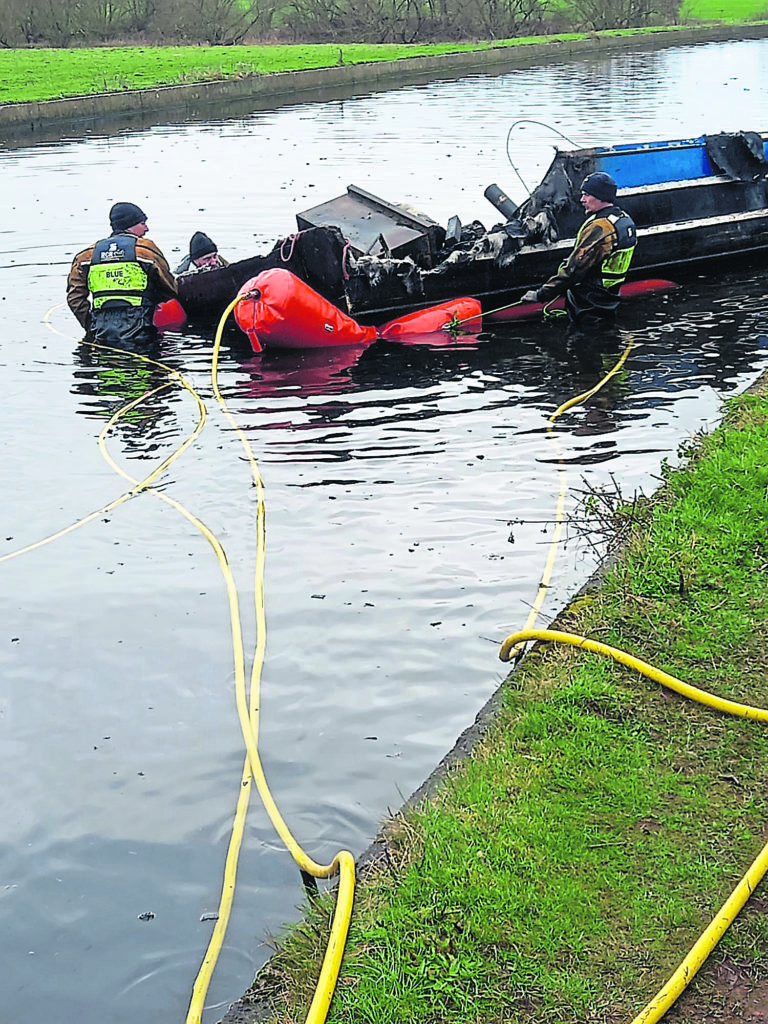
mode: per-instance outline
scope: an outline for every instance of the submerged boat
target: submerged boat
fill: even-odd
[[[557,149],[547,173],[525,202],[516,208],[497,185],[490,185],[484,194],[505,219],[488,229],[477,221],[465,226],[455,216],[443,227],[423,213],[386,201],[352,184],[343,195],[296,215],[298,231],[277,242],[270,253],[233,263],[227,267],[179,278],[179,298],[188,315],[198,319],[218,317],[246,282],[271,267],[285,268],[346,314],[363,323],[376,323],[464,295],[479,299],[486,314],[518,299],[521,293],[547,280],[570,250],[584,214],[579,202],[581,182],[588,173],[605,170],[618,184],[617,204],[632,216],[637,226],[638,243],[629,277],[636,279],[673,273],[674,269],[717,259],[768,252],[768,132],[736,132],[680,140],[577,149]]]

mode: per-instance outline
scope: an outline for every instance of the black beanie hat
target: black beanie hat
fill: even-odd
[[[122,232],[129,228],[146,221],[147,217],[145,213],[135,204],[123,202],[119,202],[114,204],[110,211],[109,217],[112,228],[114,232]]]
[[[612,203],[616,200],[617,186],[615,181],[610,175],[605,172],[594,172],[586,177],[582,183],[580,192],[588,194],[604,202],[608,202]]]
[[[203,256],[217,252],[217,245],[204,233],[199,231],[194,233],[190,241],[190,258],[197,259]]]

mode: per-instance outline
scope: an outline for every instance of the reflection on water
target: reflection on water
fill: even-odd
[[[241,384],[242,393],[253,397],[274,399],[343,393],[350,389],[352,370],[366,348],[356,346],[340,346],[330,348],[299,351],[283,350],[271,350],[255,356],[250,352],[236,351],[232,354],[240,363],[243,373],[249,378]]]
[[[584,487],[654,488],[661,458],[673,459],[681,440],[717,421],[721,397],[746,385],[767,362],[765,268],[746,266],[686,279],[677,292],[627,304],[619,350],[634,339],[625,367],[593,398],[547,423],[560,404],[592,387],[619,352],[569,345],[562,324],[494,325],[478,335],[308,353],[250,353],[230,334],[218,368],[222,392],[256,452],[266,485],[268,642],[261,724],[264,761],[281,810],[307,851],[322,861],[344,846],[361,852],[387,809],[398,806],[440,759],[501,679],[495,644],[526,619],[548,546],[560,461],[568,467],[571,515]],[[766,43],[747,42],[608,57],[241,116],[19,149],[1,156],[6,196],[0,275],[5,404],[1,425],[7,473],[1,555],[46,536],[111,501],[126,486],[99,455],[97,434],[127,401],[145,397],[108,432],[110,453],[141,478],[189,437],[200,415],[190,394],[161,366],[80,346],[66,309],[44,313],[61,299],[71,254],[103,232],[110,203],[130,198],[149,211],[151,233],[173,260],[194,230],[207,230],[230,259],[245,257],[292,228],[293,213],[339,193],[351,181],[446,220],[496,217],[481,195],[489,181],[515,184],[504,143],[513,119],[543,120],[582,143],[765,128]],[[5,772],[2,924],[3,1014],[19,1024],[36,1024],[49,1014],[84,1024],[182,1018],[210,930],[243,757],[234,706],[228,610],[221,575],[206,543],[183,518],[147,492],[50,545],[1,564],[4,580],[0,754]],[[253,645],[254,490],[239,439],[210,396],[211,337],[191,331],[165,337],[157,360],[190,379],[209,407],[207,428],[157,485],[203,519],[222,541],[237,580],[248,649]],[[253,806],[229,939],[212,990],[208,1024],[243,990],[283,921],[295,917],[301,882],[260,809]],[[583,537],[569,537],[544,609],[549,617],[590,573],[595,556]],[[528,123],[515,128],[508,147],[522,176],[532,182],[551,151],[552,134]]]
[[[162,438],[172,444],[179,432],[174,410],[180,399],[168,368],[160,359],[160,346],[138,354],[102,348],[83,342],[76,348],[75,357],[81,369],[76,370],[72,393],[80,397],[79,409],[84,415],[101,420],[104,426],[114,417],[114,426],[125,448],[126,455],[133,458],[147,458],[157,451]],[[128,403],[132,407],[121,412]]]

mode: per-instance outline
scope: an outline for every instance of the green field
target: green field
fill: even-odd
[[[683,4],[682,11],[683,18],[697,20],[734,22],[754,20],[768,17],[768,2],[764,0],[688,0]]]
[[[319,44],[228,46],[133,46],[63,49],[46,48],[26,49],[0,49],[0,104],[54,99],[211,81],[255,75],[393,60],[411,57],[578,38],[580,33],[551,36],[477,42],[418,45]],[[689,0],[697,19],[745,21],[758,3],[768,4],[766,0],[697,0]],[[605,35],[621,35],[676,30],[663,28],[633,29],[601,33]]]
[[[468,43],[432,45],[312,45],[141,47],[115,47],[72,49],[32,49],[0,50],[0,103],[32,101],[116,91],[141,89],[251,75],[353,64],[485,48],[492,44]]]

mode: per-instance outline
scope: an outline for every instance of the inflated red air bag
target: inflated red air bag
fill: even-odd
[[[237,294],[242,297],[235,308],[235,319],[240,327],[247,335],[255,352],[259,352],[264,348],[316,348],[332,346],[369,344],[376,339],[376,328],[361,326],[317,293],[289,271],[281,268],[275,268],[264,271],[246,282]]]
[[[413,335],[432,334],[442,330],[452,321],[458,321],[461,328],[471,332],[481,330],[481,304],[476,298],[462,297],[395,319],[378,328],[378,337],[387,340],[396,340]]]

